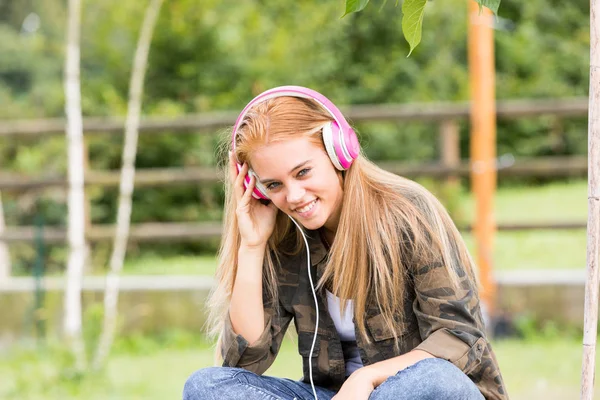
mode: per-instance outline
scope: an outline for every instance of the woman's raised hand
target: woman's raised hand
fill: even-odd
[[[242,245],[253,247],[261,246],[266,244],[274,229],[278,208],[271,202],[264,204],[251,196],[256,183],[256,177],[250,174],[250,181],[246,189],[244,186],[244,178],[248,172],[248,164],[244,163],[238,173],[237,164],[234,154],[230,153],[230,179],[234,187],[233,192],[237,204],[236,211]]]

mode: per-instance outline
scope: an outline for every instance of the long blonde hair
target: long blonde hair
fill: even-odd
[[[343,176],[344,199],[339,224],[324,272],[318,284],[320,288],[327,282],[338,297],[346,300],[353,299],[355,317],[360,333],[367,340],[364,316],[367,307],[372,304],[378,306],[386,324],[397,337],[395,319],[404,317],[403,294],[400,288],[404,288],[409,272],[417,267],[441,262],[447,272],[450,285],[458,287],[458,271],[465,271],[474,281],[473,262],[459,233],[445,209],[433,195],[419,184],[381,169],[360,154]],[[321,133],[322,126],[333,118],[312,101],[293,97],[279,97],[258,104],[247,114],[237,136],[235,154],[240,162],[250,162],[253,151],[266,144],[289,139],[303,135],[324,148]],[[224,230],[218,257],[219,261],[216,274],[216,285],[209,298],[209,333],[220,336],[227,313],[238,264],[237,256],[240,240],[235,210],[236,206],[230,183],[226,183]],[[266,251],[263,285],[266,300],[278,304],[277,272],[280,252],[279,245],[285,240],[296,241],[292,253],[302,250],[303,243],[285,214],[279,211],[274,232],[269,240]],[[222,148],[231,150],[231,135]]]

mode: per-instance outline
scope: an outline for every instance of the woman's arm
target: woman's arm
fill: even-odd
[[[252,246],[242,244],[238,252],[238,266],[230,303],[229,314],[232,326],[234,331],[245,338],[248,342],[251,345],[257,341],[265,329],[265,322],[263,306],[262,277],[263,262],[266,245]]]
[[[242,244],[239,250],[239,265],[233,289],[228,316],[225,321],[221,347],[224,366],[244,368],[257,374],[261,374],[269,368],[277,355],[287,328],[292,319],[292,315],[276,303],[264,298],[262,284],[262,274],[264,254],[264,246],[259,248]]]
[[[400,371],[426,358],[435,358],[430,354],[421,350],[413,350],[408,353],[369,365],[359,369],[350,375],[340,390],[332,400],[361,399],[359,400],[368,399],[373,390],[381,384],[388,378],[396,374]]]
[[[364,367],[356,372],[362,371],[362,373],[367,374],[374,387],[378,386],[388,378],[398,373],[398,371],[402,370],[418,362],[427,358],[435,358],[434,356],[422,350],[413,350],[402,355],[378,362]]]
[[[230,178],[233,183],[233,190],[236,202],[236,214],[241,243],[238,249],[236,274],[231,294],[229,309],[224,322],[224,328],[221,338],[221,350],[224,366],[242,367],[259,374],[263,372],[270,366],[278,351],[285,332],[291,320],[291,316],[271,301],[266,301],[263,295],[263,265],[268,240],[273,231],[277,214],[277,210],[273,203],[265,205],[251,197],[256,177],[252,176],[248,185],[245,189],[243,181],[248,171],[248,166],[245,162],[238,173],[234,157],[230,153]]]
[[[274,305],[270,302],[264,305],[263,312],[264,323],[258,337],[251,344],[243,335],[236,333],[232,324],[231,317],[226,318],[222,335],[221,350],[223,361],[223,366],[244,368],[257,374],[262,374],[271,366],[277,355],[285,334],[293,316],[283,308]]]

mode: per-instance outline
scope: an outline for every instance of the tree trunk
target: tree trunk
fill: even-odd
[[[587,273],[585,291],[583,352],[581,400],[592,400],[594,393],[595,359],[596,351],[598,311],[600,246],[600,46],[600,8],[599,0],[591,0],[590,5],[590,72],[588,134],[588,213],[587,236]]]
[[[0,240],[0,282],[8,279],[11,275],[11,263],[9,250],[8,245],[4,242]],[[0,194],[0,235],[4,234],[6,227],[4,217],[4,212],[2,203],[1,192]]]
[[[110,351],[116,330],[117,308],[119,289],[119,277],[124,261],[129,231],[135,173],[135,163],[144,79],[147,63],[148,54],[153,32],[163,0],[151,0],[146,11],[136,50],[130,82],[130,90],[127,116],[125,126],[125,144],[123,150],[119,201],[117,219],[117,225],[110,262],[110,269],[106,281],[104,300],[104,314],[103,329],[93,363],[93,369],[100,369]]]
[[[64,302],[64,332],[75,357],[76,368],[80,371],[85,370],[86,360],[82,334],[82,318],[81,291],[85,253],[84,210],[83,142],[80,79],[80,46],[79,42],[80,34],[81,4],[79,0],[68,0],[68,18],[67,41],[65,72],[65,88],[68,153],[68,232],[69,254],[67,269],[67,278]]]

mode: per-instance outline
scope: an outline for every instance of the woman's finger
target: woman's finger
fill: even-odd
[[[250,174],[249,176],[250,178],[250,182],[249,182],[242,198],[242,203],[245,204],[249,203],[251,201],[253,190],[254,192],[255,183],[256,179],[254,175]]]
[[[242,164],[242,165],[234,182],[234,192],[238,200],[242,198],[244,194],[244,179],[248,171],[248,167],[247,163]],[[234,168],[237,170],[237,164]]]

